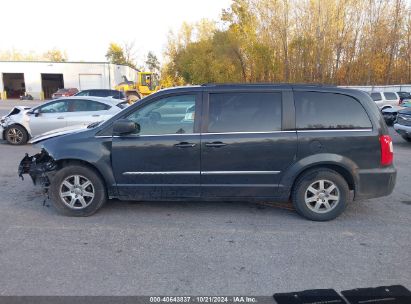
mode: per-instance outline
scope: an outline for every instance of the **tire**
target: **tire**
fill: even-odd
[[[406,135],[402,135],[402,137],[405,141],[410,142],[411,142],[411,137],[410,137]]]
[[[106,188],[102,179],[96,171],[88,167],[76,165],[70,165],[58,171],[52,179],[49,190],[50,197],[53,205],[60,213],[69,216],[83,217],[92,215],[96,212],[103,206],[107,199]],[[86,185],[86,182],[91,183]]]
[[[127,98],[130,104],[132,104],[136,102],[137,102],[142,99],[141,95],[138,93],[133,93],[129,94]]]
[[[315,221],[328,221],[336,218],[345,210],[350,199],[350,191],[347,183],[341,175],[332,170],[324,168],[319,168],[308,171],[298,178],[294,185],[292,193],[292,201],[295,208],[299,214],[307,219]],[[331,188],[332,184],[335,188]]]
[[[29,138],[28,133],[24,127],[20,125],[13,125],[8,127],[7,127],[4,134],[5,134],[5,138],[8,143],[12,145],[22,145],[26,144]]]

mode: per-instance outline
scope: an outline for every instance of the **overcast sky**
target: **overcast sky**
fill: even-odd
[[[150,49],[160,58],[165,46],[169,30],[177,30],[183,21],[194,22],[203,18],[218,19],[223,8],[228,8],[232,0],[120,0],[114,1],[80,0],[5,0],[0,3],[1,16],[0,21],[1,34],[0,39],[0,50],[8,50],[14,48],[22,52],[33,51],[37,53],[42,53],[48,49],[57,48],[67,52],[70,61],[106,61],[104,55],[110,42],[121,42],[135,40],[140,61]]]

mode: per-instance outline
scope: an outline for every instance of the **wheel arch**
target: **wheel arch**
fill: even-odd
[[[29,140],[31,138],[31,134],[30,133],[25,126],[19,123],[15,122],[14,122],[12,123],[11,124],[6,126],[3,131],[3,138],[5,138],[6,131],[11,127],[16,125],[22,127],[25,131],[28,137]]]
[[[111,193],[110,189],[111,189],[108,182],[104,177],[102,173],[98,168],[98,167],[89,162],[83,160],[71,158],[67,158],[65,159],[60,159],[55,161],[58,166],[59,170],[65,167],[72,165],[77,165],[86,167],[94,171],[101,179],[105,186],[107,194],[110,195]]]
[[[281,184],[284,190],[283,197],[289,201],[294,186],[299,177],[300,177],[308,171],[315,169],[323,168],[332,170],[338,173],[344,178],[348,185],[350,190],[355,192],[358,188],[358,166],[351,160],[339,155],[329,154],[324,154],[320,155],[313,155],[299,161],[289,168],[281,180]]]
[[[354,178],[352,174],[344,167],[340,165],[334,164],[324,163],[316,164],[305,168],[301,171],[298,174],[295,178],[292,187],[291,192],[295,186],[297,180],[307,172],[312,170],[321,169],[328,169],[334,171],[338,173],[344,178],[348,185],[349,189],[355,191],[356,187]]]

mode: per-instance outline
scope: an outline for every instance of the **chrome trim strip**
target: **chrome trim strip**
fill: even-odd
[[[374,129],[314,129],[312,130],[297,130],[275,131],[271,131],[249,132],[232,132],[210,133],[187,133],[179,134],[181,133],[169,134],[147,135],[122,136],[112,135],[114,136],[94,136],[97,138],[112,138],[110,137],[116,138],[120,137],[124,138],[141,137],[147,137],[170,136],[182,136],[186,135],[190,136],[195,135],[219,135],[252,134],[266,134],[289,133],[296,133],[296,132],[300,133],[323,132],[372,132]]]
[[[204,175],[224,175],[243,174],[264,174],[262,175],[271,174],[277,174],[281,172],[279,171],[202,171],[201,174]]]
[[[156,172],[123,172],[123,175],[185,175],[200,174],[200,171],[160,171]]]
[[[302,133],[319,132],[371,132],[374,130],[372,129],[317,129],[313,130],[297,130],[298,133]]]
[[[123,172],[123,175],[191,175],[195,174],[208,175],[224,175],[245,174],[261,174],[265,175],[272,174],[278,174],[282,171],[158,171],[154,172],[150,171],[146,171],[142,172]]]
[[[202,184],[199,186],[204,187],[270,187],[270,188],[279,186],[276,184]]]
[[[295,130],[288,130],[284,131],[269,131],[249,132],[231,132],[211,133],[185,133],[181,134],[179,133],[151,135],[141,135],[121,136],[116,135],[110,136],[94,136],[97,138],[108,138],[112,137],[116,138],[121,137],[125,138],[140,137],[147,137],[168,136],[172,136],[176,135],[180,136],[189,135],[227,135],[234,134],[232,135],[239,134],[267,134],[288,133],[294,133],[297,131]]]
[[[116,186],[121,187],[271,187],[276,187],[279,185],[275,184],[119,184]]]
[[[189,135],[187,136],[198,135],[202,135],[199,133],[176,133],[174,134],[165,134],[149,135],[139,135],[139,137],[150,137],[167,136],[176,136],[174,135],[180,136]]]
[[[177,133],[173,134],[167,134],[149,135],[137,135],[139,134],[133,135],[128,135],[120,136],[116,135],[108,136],[94,136],[97,138],[112,138],[110,137],[116,138],[120,138],[118,137],[125,138],[132,138],[149,137],[168,136],[176,136],[174,135],[180,136],[189,135],[187,136],[198,135],[202,135],[199,133],[187,133],[179,134],[181,133]]]
[[[288,130],[284,131],[278,130],[280,131],[267,131],[249,132],[230,132],[212,133],[203,133],[200,135],[222,135],[239,134],[268,134],[285,133],[294,133],[297,131]]]

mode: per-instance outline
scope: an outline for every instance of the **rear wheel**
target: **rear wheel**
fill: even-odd
[[[344,211],[348,203],[350,195],[348,185],[344,178],[335,171],[323,168],[312,170],[305,173],[296,181],[292,194],[292,200],[295,208],[299,214],[308,219],[316,221],[326,221],[334,219]]]
[[[19,125],[13,125],[11,126],[6,128],[5,133],[5,137],[8,143],[12,144],[13,145],[23,145],[27,143],[28,139],[28,134],[25,128]]]
[[[71,165],[63,168],[56,173],[51,182],[50,189],[50,196],[53,204],[60,213],[71,216],[90,216],[100,209],[107,199],[105,186],[100,176],[92,169],[87,167],[75,165]]]

